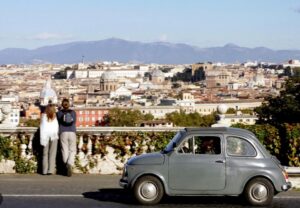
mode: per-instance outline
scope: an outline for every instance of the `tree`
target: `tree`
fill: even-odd
[[[300,123],[300,93],[299,95],[300,89],[300,77],[294,77],[287,80],[285,84],[285,90],[280,92],[280,96],[276,97],[268,97],[263,105],[255,109],[255,111],[258,115],[259,118],[258,123],[267,123],[275,125],[279,125],[283,123]]]
[[[235,114],[236,112],[237,111],[233,108],[228,108],[228,111],[227,109],[226,114]]]
[[[40,119],[20,119],[20,125],[23,126],[21,125],[28,127],[39,127],[40,125]]]
[[[153,115],[149,114],[142,114],[140,111],[136,110],[123,110],[116,108],[114,108],[110,110],[108,115],[107,117],[107,121],[110,127],[111,126],[139,126],[142,121],[154,120],[153,119]]]
[[[297,67],[293,68],[293,76],[298,77],[300,77],[300,67]]]
[[[236,114],[237,112],[238,111],[239,111],[244,114],[252,114],[253,112],[253,110],[251,109],[239,109],[237,110],[233,108],[229,108],[226,113],[227,114]]]
[[[166,115],[166,119],[171,122],[175,125],[177,126],[188,127],[206,127],[210,126],[215,123],[215,116],[214,114],[206,115],[203,116],[198,113],[197,112],[188,114],[182,110],[179,112],[173,112]]]

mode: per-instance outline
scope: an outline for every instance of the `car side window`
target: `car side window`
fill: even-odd
[[[195,136],[195,154],[213,154],[211,155],[219,154],[221,153],[221,149],[220,138],[215,136]]]
[[[193,152],[193,137],[191,137],[187,139],[183,141],[183,142],[179,147],[178,151],[179,153],[183,153],[192,154]]]
[[[247,141],[244,139],[237,137],[230,136],[226,138],[226,150],[228,155],[233,156],[241,156],[252,157],[256,156],[256,151],[252,144]]]
[[[178,151],[179,153],[198,154],[219,154],[221,153],[221,149],[220,138],[215,136],[193,136],[184,140],[179,147]]]

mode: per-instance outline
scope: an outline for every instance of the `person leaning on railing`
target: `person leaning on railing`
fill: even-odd
[[[40,131],[40,143],[43,147],[43,157],[42,170],[43,175],[50,175],[54,173],[55,172],[56,156],[57,151],[58,135],[58,122],[56,116],[56,109],[54,105],[52,104],[48,104],[45,109],[41,116]]]
[[[70,109],[70,103],[68,99],[63,99],[62,104],[62,109],[57,112],[57,117],[59,124],[59,133],[61,145],[62,159],[66,166],[67,174],[70,177],[72,174],[72,169],[74,165],[74,162],[77,148],[76,147],[76,115],[75,111]]]

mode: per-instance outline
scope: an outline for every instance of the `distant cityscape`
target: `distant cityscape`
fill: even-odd
[[[19,64],[8,64],[0,66],[0,106],[1,110],[0,121],[8,127],[24,126],[24,121],[40,119],[40,107],[47,104],[50,100],[59,106],[62,99],[67,97],[71,100],[73,109],[77,112],[77,127],[85,127],[108,126],[104,118],[112,108],[139,110],[143,114],[151,113],[154,117],[155,121],[145,124],[151,126],[173,126],[165,118],[168,113],[183,111],[187,113],[197,112],[202,115],[206,115],[216,112],[218,105],[223,104],[238,111],[245,109],[253,109],[261,105],[267,96],[277,96],[284,85],[286,78],[293,75],[300,66],[300,60],[290,60],[279,64],[263,62],[245,62],[241,64],[228,64],[207,62],[183,65],[139,64],[112,62],[107,61],[95,63],[61,64],[35,64],[31,65]],[[237,123],[254,124],[256,119],[255,113],[247,114],[238,113],[231,115],[225,115],[230,123]]]

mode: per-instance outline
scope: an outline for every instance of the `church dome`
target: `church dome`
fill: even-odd
[[[108,80],[106,81],[113,80],[117,80],[117,75],[112,71],[106,71],[101,75],[101,79],[104,80]]]
[[[152,77],[164,77],[164,73],[160,70],[157,69],[152,72]]]
[[[51,87],[51,81],[49,80],[48,79],[44,86],[40,94],[40,97],[41,99],[46,98],[55,98],[57,97],[56,93]]]

